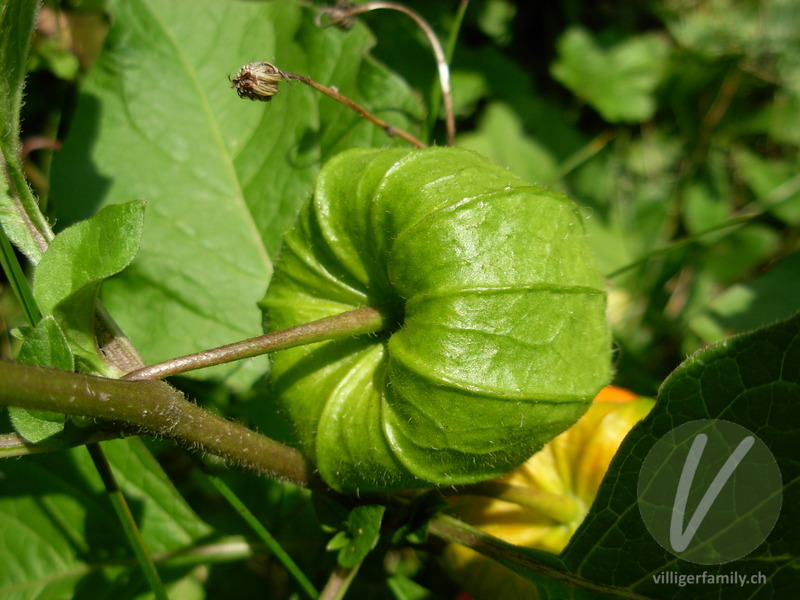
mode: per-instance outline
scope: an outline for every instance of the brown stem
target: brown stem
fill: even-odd
[[[213,414],[185,400],[177,390],[160,381],[122,381],[0,360],[0,405],[58,412],[124,424],[137,432],[170,438],[189,446],[204,450],[247,468],[253,469],[279,479],[318,489],[327,489],[299,452],[240,425]]]
[[[400,3],[381,1],[372,1],[357,6],[333,7],[327,11],[331,16],[331,21],[334,25],[339,21],[346,21],[355,15],[379,9],[386,9],[398,11],[410,17],[423,32],[431,45],[436,60],[445,112],[445,117],[447,133],[447,146],[453,146],[455,136],[455,124],[448,62],[441,44],[436,34],[428,23],[418,13]]]
[[[379,311],[370,307],[364,307],[305,324],[219,347],[172,359],[129,372],[120,379],[125,380],[137,380],[158,379],[198,369],[217,365],[310,343],[377,332],[383,330],[386,325],[385,319]]]
[[[364,118],[384,130],[390,136],[396,136],[419,148],[427,148],[426,144],[403,130],[394,127],[388,123],[380,119],[355,102],[343,95],[333,88],[320,84],[306,76],[300,75],[293,73],[283,72],[284,77],[289,80],[295,80],[310,86],[315,89],[323,93],[357,113]]]

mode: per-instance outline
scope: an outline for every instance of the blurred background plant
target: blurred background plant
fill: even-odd
[[[800,307],[800,169],[800,29],[800,5],[792,0],[664,0],[642,3],[616,1],[540,3],[486,0],[471,2],[453,59],[453,89],[458,118],[458,145],[486,154],[534,183],[563,190],[585,208],[590,236],[610,285],[610,314],[617,343],[617,382],[652,396],[662,380],[686,355],[725,336],[790,316]],[[400,21],[368,16],[380,42],[373,53],[421,90],[435,84],[424,40],[411,45]],[[408,2],[444,31],[453,15],[453,2]]]
[[[454,49],[451,71],[458,130],[456,144],[489,156],[535,184],[566,192],[583,207],[591,240],[609,284],[609,312],[616,344],[616,384],[653,398],[661,382],[688,354],[725,337],[794,314],[800,306],[800,4],[793,0],[654,0],[645,3],[571,0],[555,3],[500,0],[471,0]],[[141,165],[128,137],[99,142],[83,116],[103,113],[91,101],[104,98],[104,80],[91,73],[104,42],[111,57],[125,39],[105,39],[112,21],[131,17],[103,0],[50,0],[43,5],[31,56],[22,119],[22,147],[27,175],[58,230],[118,193],[158,174]],[[359,41],[343,51],[292,20],[264,46],[285,53],[279,67],[313,75],[371,105],[391,107],[403,124],[442,145],[446,135],[441,118],[429,130],[423,106],[437,84],[429,43],[409,19],[379,11],[357,17],[376,37],[369,53],[400,79],[370,65],[344,68],[345,59],[358,62],[371,43],[364,29],[349,33]],[[294,589],[282,568],[264,553],[239,544],[242,529],[237,515],[219,510],[221,500],[183,455],[166,444],[148,441],[195,512],[218,533],[230,534],[232,551],[215,566],[182,581],[197,595],[200,580],[210,598],[231,576],[256,594],[266,578],[275,584],[274,597],[289,597]],[[280,96],[245,125],[271,131],[271,122],[318,119],[281,146],[302,169],[302,183],[291,190],[297,201],[269,212],[279,225],[263,242],[272,258],[281,232],[307,194],[321,160],[348,144],[387,144],[381,132],[351,134],[324,126],[342,114],[311,103],[304,91],[288,87],[285,114]],[[323,580],[334,563],[312,516],[307,493],[233,471],[225,477],[315,580]],[[387,577],[394,597],[415,597],[412,576],[446,598],[453,590],[424,553],[384,547],[370,556],[353,593],[380,597]],[[268,430],[250,399],[264,392],[251,373],[247,385],[224,378],[178,378],[175,383],[205,406]],[[144,353],[136,331],[152,332],[156,327],[125,316],[135,270],[107,285],[107,302]],[[446,41],[462,4],[456,0],[409,0],[405,4],[420,13]],[[14,358],[18,342],[9,332],[24,320],[8,287],[0,279],[0,357]],[[201,12],[185,11],[164,29],[191,28]],[[90,179],[76,166],[93,161],[102,165],[104,178]],[[223,78],[242,66],[237,62],[216,73],[222,92],[235,96]],[[169,132],[163,143],[197,149],[196,143]],[[256,175],[248,175],[245,191],[265,184]],[[154,84],[164,83],[159,64],[150,65]],[[247,173],[272,169],[266,162],[242,168]],[[76,197],[87,196],[90,209],[75,209]],[[116,169],[130,162],[133,174],[117,177]],[[226,285],[216,281],[207,284],[211,296]],[[116,146],[119,158],[96,158]],[[273,2],[276,16],[292,2]],[[173,119],[166,107],[160,131]],[[250,60],[274,60],[268,51]],[[165,347],[158,350],[168,356],[181,353]],[[64,470],[56,460],[49,472]],[[233,36],[251,33],[244,25]],[[147,197],[161,184],[154,180]],[[197,525],[197,539],[207,530]]]

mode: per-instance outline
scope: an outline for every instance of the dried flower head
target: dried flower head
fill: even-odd
[[[269,101],[279,90],[278,85],[284,77],[284,73],[272,64],[265,62],[254,62],[243,66],[231,81],[231,87],[236,89],[239,97],[262,101]]]

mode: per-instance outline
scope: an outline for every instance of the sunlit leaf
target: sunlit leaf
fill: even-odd
[[[559,58],[551,67],[552,75],[579,97],[589,103],[609,122],[641,122],[651,118],[656,108],[656,102],[653,94],[663,75],[667,63],[669,48],[665,40],[657,35],[641,35],[624,40],[609,48],[601,47],[588,31],[578,28],[571,28],[564,33],[558,43]]]
[[[54,165],[52,198],[59,226],[89,215],[103,205],[141,199],[149,201],[141,252],[132,267],[103,288],[104,302],[147,362],[155,362],[263,333],[257,304],[267,288],[280,237],[308,196],[318,168],[329,155],[347,147],[400,143],[344,107],[298,83],[284,84],[279,95],[268,104],[239,99],[227,80],[245,63],[261,59],[335,86],[399,128],[410,128],[417,107],[404,84],[364,55],[374,40],[362,25],[349,32],[316,27],[313,12],[290,0],[267,2],[194,2],[190,11],[182,1],[128,0],[110,3],[114,21],[105,48],[84,85],[69,136]],[[265,357],[194,374],[198,377],[227,377],[231,385],[245,386],[268,370]]]

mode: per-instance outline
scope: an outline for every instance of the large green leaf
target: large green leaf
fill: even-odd
[[[405,85],[363,55],[374,40],[361,25],[348,32],[315,27],[312,13],[294,0],[281,0],[265,3],[206,0],[193,3],[189,11],[183,1],[135,0],[111,2],[114,21],[104,52],[83,87],[71,133],[54,166],[52,198],[60,225],[93,213],[100,205],[141,198],[149,201],[141,253],[131,268],[104,288],[104,302],[148,363],[261,334],[261,316],[256,304],[267,287],[281,235],[309,195],[318,167],[330,154],[347,147],[399,143],[343,107],[298,83],[284,84],[281,93],[268,104],[240,100],[226,79],[247,62],[266,59],[286,71],[300,72],[339,89],[400,128],[410,127],[408,112],[417,110]],[[226,365],[196,376],[228,377],[230,383],[247,384],[267,370],[267,359],[252,359],[239,365]]]
[[[102,281],[126,268],[138,252],[144,215],[144,203],[135,201],[107,207],[91,218],[67,228],[55,237],[36,269],[34,277],[34,296],[39,307],[45,315],[53,315],[67,338],[76,357],[84,362],[84,367],[110,375],[94,335],[94,323],[97,295]]]
[[[3,480],[0,490],[0,544],[4,549],[3,567],[0,571],[0,596],[7,600],[21,600],[45,598],[132,598],[146,590],[143,579],[136,574],[139,567],[127,545],[102,483],[85,448],[77,448],[69,451],[29,457],[0,464]],[[198,518],[177,492],[140,440],[133,438],[103,444],[103,448],[136,519],[148,550],[158,558],[167,553],[190,549],[211,533],[210,528]],[[170,582],[185,576],[189,567],[162,570],[162,576]]]
[[[800,315],[790,320],[728,340],[692,356],[663,383],[655,410],[635,428],[622,445],[602,485],[592,510],[562,555],[563,562],[571,571],[591,580],[613,585],[654,598],[679,598],[687,589],[676,585],[659,585],[653,577],[670,571],[676,575],[725,575],[736,572],[744,576],[764,574],[764,583],[738,586],[696,585],[690,589],[693,598],[771,598],[790,597],[796,588],[800,549],[800,527],[797,512],[800,505],[800,467],[795,439],[800,424]],[[678,426],[698,419],[720,419],[745,427],[764,442],[777,461],[783,482],[783,506],[777,523],[766,541],[745,558],[719,565],[697,564],[678,559],[661,547],[648,532],[642,519],[637,500],[637,483],[645,458],[657,440]]]

